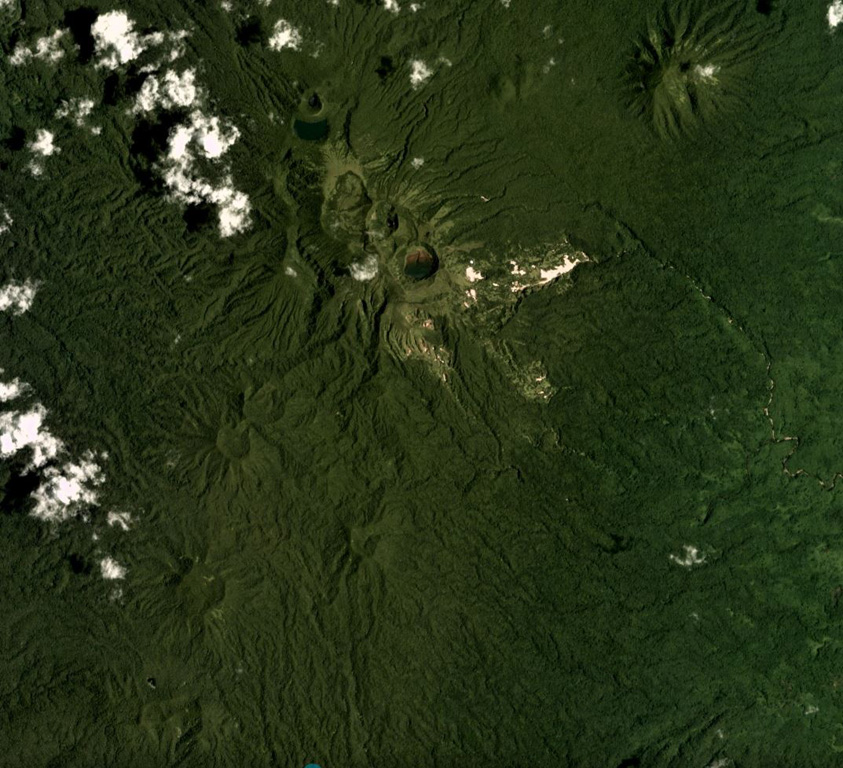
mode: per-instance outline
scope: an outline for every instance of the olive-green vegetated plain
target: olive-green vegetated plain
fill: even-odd
[[[137,1],[122,6],[19,0],[0,10],[0,198],[15,223],[0,238],[0,281],[32,279],[40,286],[28,313],[0,316],[0,369],[30,384],[69,450],[108,453],[97,505],[58,525],[29,515],[34,480],[19,455],[3,464],[0,527],[0,765],[75,768],[94,766],[438,767],[831,766],[843,759],[843,398],[843,30],[831,31],[820,0],[582,2],[523,0],[392,2]],[[168,138],[189,117],[175,109],[133,113],[149,60],[100,67],[89,29],[99,13],[125,9],[140,33],[189,30],[175,71],[194,68],[206,109],[241,132],[226,156],[232,183],[250,198],[249,228],[221,238],[215,205],[174,202],[163,180]],[[14,48],[69,27],[63,60],[11,64]],[[86,129],[55,115],[63,100],[93,99]],[[33,176],[30,144],[45,127],[59,148]],[[279,18],[300,30],[300,46],[274,51],[270,43]],[[123,581],[104,581],[97,562],[104,551],[126,566]],[[128,532],[104,520],[115,509],[132,514]],[[404,273],[408,256],[423,279]]]

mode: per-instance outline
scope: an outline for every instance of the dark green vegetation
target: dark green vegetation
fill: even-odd
[[[710,3],[699,0],[690,0],[678,4],[668,3],[648,22],[646,33],[641,35],[627,69],[628,98],[631,113],[652,122],[654,128],[664,139],[691,132],[699,120],[710,118],[727,107],[744,103],[751,87],[752,61],[766,46],[775,44],[781,33],[782,15],[773,21],[765,18],[770,12],[753,13],[744,3]]]
[[[843,239],[843,29],[829,33],[825,3],[776,1],[723,4],[598,3],[434,2],[395,15],[375,2],[218,3],[137,1],[124,6],[140,30],[191,30],[182,63],[194,67],[214,110],[242,131],[229,154],[234,184],[252,200],[250,230],[220,240],[214,206],[171,202],[158,170],[170,134],[186,117],[177,106],[138,117],[127,113],[146,78],[139,63],[98,70],[89,25],[106,3],[28,2],[0,17],[3,52],[67,26],[79,48],[58,64],[0,65],[0,199],[15,221],[1,240],[0,280],[32,278],[41,284],[35,304],[23,317],[0,316],[0,369],[31,383],[69,449],[107,451],[106,480],[90,519],[52,527],[27,515],[28,496],[39,481],[14,460],[0,474],[2,759],[8,766],[374,766],[723,766],[830,766],[843,748],[843,486]],[[512,279],[509,263],[566,239],[590,259],[554,282],[492,302],[487,281]],[[292,127],[315,91],[330,118],[325,142],[301,140]],[[403,247],[429,242],[440,262],[436,275],[415,282],[403,275]],[[62,98],[93,97],[97,136],[53,117]],[[27,144],[46,126],[61,149],[34,179]],[[106,550],[128,567],[119,598],[99,573],[96,552]],[[268,49],[278,18],[294,22],[305,40],[300,51]],[[518,377],[539,361],[553,396],[527,397]],[[484,274],[477,305],[463,306],[468,259]],[[356,281],[349,272],[374,253],[381,269],[374,281]],[[127,533],[103,524],[107,510],[128,510],[136,521]],[[717,64],[719,83],[691,84],[689,70]],[[434,71],[416,90],[409,83],[414,58]],[[642,86],[630,111],[630,67]],[[685,567],[688,545],[704,562]]]

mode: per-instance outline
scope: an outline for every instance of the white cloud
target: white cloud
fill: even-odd
[[[164,181],[177,199],[186,203],[211,202],[219,207],[219,231],[221,236],[227,237],[242,231],[248,227],[251,206],[247,194],[235,190],[230,174],[226,174],[220,183],[215,186],[197,175],[195,152],[208,160],[217,160],[223,156],[239,137],[239,130],[233,126],[225,126],[219,118],[205,116],[197,109],[191,113],[189,123],[178,127],[171,133],[168,151],[168,166],[164,173]]]
[[[169,43],[172,47],[166,57],[172,63],[185,53],[184,41],[188,35],[188,31],[180,30],[168,32],[157,32],[141,35],[135,31],[134,24],[125,11],[111,11],[99,16],[92,26],[91,31],[94,38],[96,50],[100,57],[97,66],[115,68],[138,58],[145,50]],[[146,65],[141,68],[142,72],[154,71],[161,64],[160,60],[158,64]]]
[[[32,305],[37,289],[37,284],[29,280],[23,282],[15,281],[11,281],[5,285],[0,287],[0,312],[10,311],[14,315],[20,315],[27,311]]]
[[[162,44],[166,39],[166,35],[161,31],[151,33],[140,38],[142,49],[145,49],[149,46],[157,46]]]
[[[359,281],[368,281],[373,279],[378,273],[378,264],[377,257],[373,254],[368,254],[363,261],[350,265],[350,270],[352,278]]]
[[[64,52],[61,48],[61,43],[66,33],[62,30],[55,30],[51,36],[45,36],[37,40],[33,54],[34,58],[54,63],[59,61],[64,56]]]
[[[4,10],[13,8],[16,4],[16,0],[0,0],[0,10]]]
[[[129,528],[132,522],[130,513],[126,512],[112,512],[114,511],[108,513],[107,520],[108,525],[112,527],[119,526],[122,530],[127,531]]]
[[[425,163],[424,158],[420,157],[415,157],[411,160],[411,164],[413,168],[418,169]]]
[[[0,457],[8,458],[20,451],[28,448],[32,450],[32,465],[38,468],[56,456],[63,446],[62,442],[53,436],[43,425],[47,412],[43,405],[37,404],[27,411],[0,413]]]
[[[36,139],[30,143],[30,147],[31,151],[44,157],[50,156],[61,150],[54,145],[54,134],[46,129],[37,129],[36,134]]]
[[[827,15],[828,23],[831,29],[835,28],[843,22],[843,0],[836,0],[829,6]]]
[[[696,65],[693,70],[698,79],[710,83],[716,83],[717,80],[716,76],[719,70],[718,66],[710,63],[705,65]]]
[[[16,378],[9,382],[0,382],[0,402],[7,402],[17,398],[23,394],[28,390],[28,385]],[[0,369],[0,375],[4,372]]]
[[[291,24],[287,21],[282,19],[275,23],[272,34],[269,40],[269,47],[273,50],[278,51],[288,48],[295,50],[299,48],[302,42],[302,37],[299,31]]]
[[[42,37],[37,40],[33,48],[29,48],[19,43],[8,61],[14,66],[19,66],[28,62],[33,58],[52,63],[58,62],[65,55],[61,45],[66,32],[62,30],[55,30],[52,35]]]
[[[220,207],[219,218],[219,229],[221,237],[227,237],[243,231],[248,227],[250,206],[248,198],[244,193],[236,191],[231,185],[231,181],[229,177],[225,184],[212,192],[211,200]]]
[[[92,26],[91,31],[94,38],[96,50],[100,57],[96,66],[114,68],[138,58],[147,49],[170,43],[172,47],[168,55],[168,60],[172,62],[183,55],[185,48],[184,41],[188,35],[187,31],[179,30],[165,33],[155,32],[145,35],[139,35],[134,28],[134,24],[125,11],[111,11],[99,16]],[[149,71],[158,67],[144,66],[141,71]]]
[[[385,9],[392,12],[396,14],[400,12],[400,8],[397,0],[385,0]]]
[[[86,97],[80,97],[63,101],[56,112],[56,118],[71,118],[75,122],[77,126],[82,126],[85,120],[93,110],[95,103],[93,99]]]
[[[166,43],[170,44],[169,52],[163,57],[154,62],[146,64],[138,69],[142,73],[156,72],[164,64],[174,62],[184,55],[186,48],[185,41],[189,34],[185,29],[166,33],[158,32],[149,34],[140,38],[141,44],[144,49],[160,46]]]
[[[177,31],[168,33],[167,39],[172,43],[173,47],[169,54],[169,61],[172,62],[184,55],[186,48],[184,41],[189,36],[187,30],[179,30]]]
[[[167,108],[180,107],[184,108],[194,106],[198,103],[201,93],[195,82],[195,70],[189,69],[180,74],[170,71],[159,77],[151,76],[145,80],[138,95],[134,108],[135,112],[143,113],[151,111],[159,107]]]
[[[125,577],[126,571],[125,567],[123,566],[110,556],[107,556],[100,561],[100,565],[103,578],[109,580],[122,579]]]
[[[144,49],[144,43],[141,38],[134,30],[134,24],[124,11],[112,11],[98,16],[91,29],[97,51],[101,56],[98,66],[107,66],[113,68],[137,58]]]
[[[683,555],[669,555],[669,559],[679,565],[688,568],[702,564],[705,560],[705,555],[701,555],[697,547],[690,545],[683,545]]]
[[[97,495],[92,486],[101,485],[104,479],[102,471],[91,452],[87,452],[79,462],[69,461],[60,467],[47,467],[44,471],[42,482],[34,493],[35,506],[32,512],[33,516],[44,521],[62,522],[74,514],[80,506],[96,504]]]
[[[235,126],[225,127],[217,116],[208,117],[195,110],[190,117],[191,121],[190,128],[193,138],[198,144],[204,157],[211,159],[217,159],[227,152],[230,147],[234,145],[239,137],[239,131]]]
[[[31,150],[37,157],[32,160],[29,165],[31,173],[35,176],[43,175],[44,167],[43,159],[61,151],[54,143],[54,134],[46,129],[38,129],[36,132],[36,139],[29,146]]]
[[[8,232],[13,222],[12,218],[8,211],[4,208],[0,207],[0,235]]]
[[[410,80],[413,87],[416,88],[431,77],[433,73],[429,66],[421,60],[418,59],[411,62],[411,66],[412,70],[410,76]]]
[[[728,768],[731,764],[731,759],[724,757],[722,758],[718,758],[709,763],[705,768]]]
[[[247,194],[235,190],[230,173],[225,173],[221,181],[215,185],[199,175],[197,158],[219,162],[239,138],[240,133],[236,126],[226,124],[219,117],[205,115],[198,107],[205,97],[203,89],[197,84],[195,70],[189,69],[181,73],[169,71],[160,76],[149,77],[142,87],[134,107],[135,113],[145,113],[161,107],[193,108],[186,122],[176,126],[169,135],[167,155],[162,170],[164,180],[176,200],[187,204],[212,203],[219,208],[219,231],[221,236],[226,237],[245,230],[249,224],[250,203]]]
[[[95,504],[97,500],[95,488],[104,481],[103,473],[92,452],[86,452],[79,461],[68,460],[57,466],[53,464],[64,450],[64,443],[52,434],[45,424],[47,411],[42,404],[36,404],[29,409],[0,413],[0,458],[9,458],[23,451],[31,451],[31,458],[27,471],[42,469],[41,482],[32,495],[34,505],[31,514],[42,521],[62,522],[75,514],[81,506]],[[13,399],[28,390],[28,386],[16,379],[8,383],[0,383],[0,401]]]
[[[473,266],[467,266],[465,273],[466,277],[469,282],[474,282],[484,279],[482,274],[479,270],[475,270]]]

